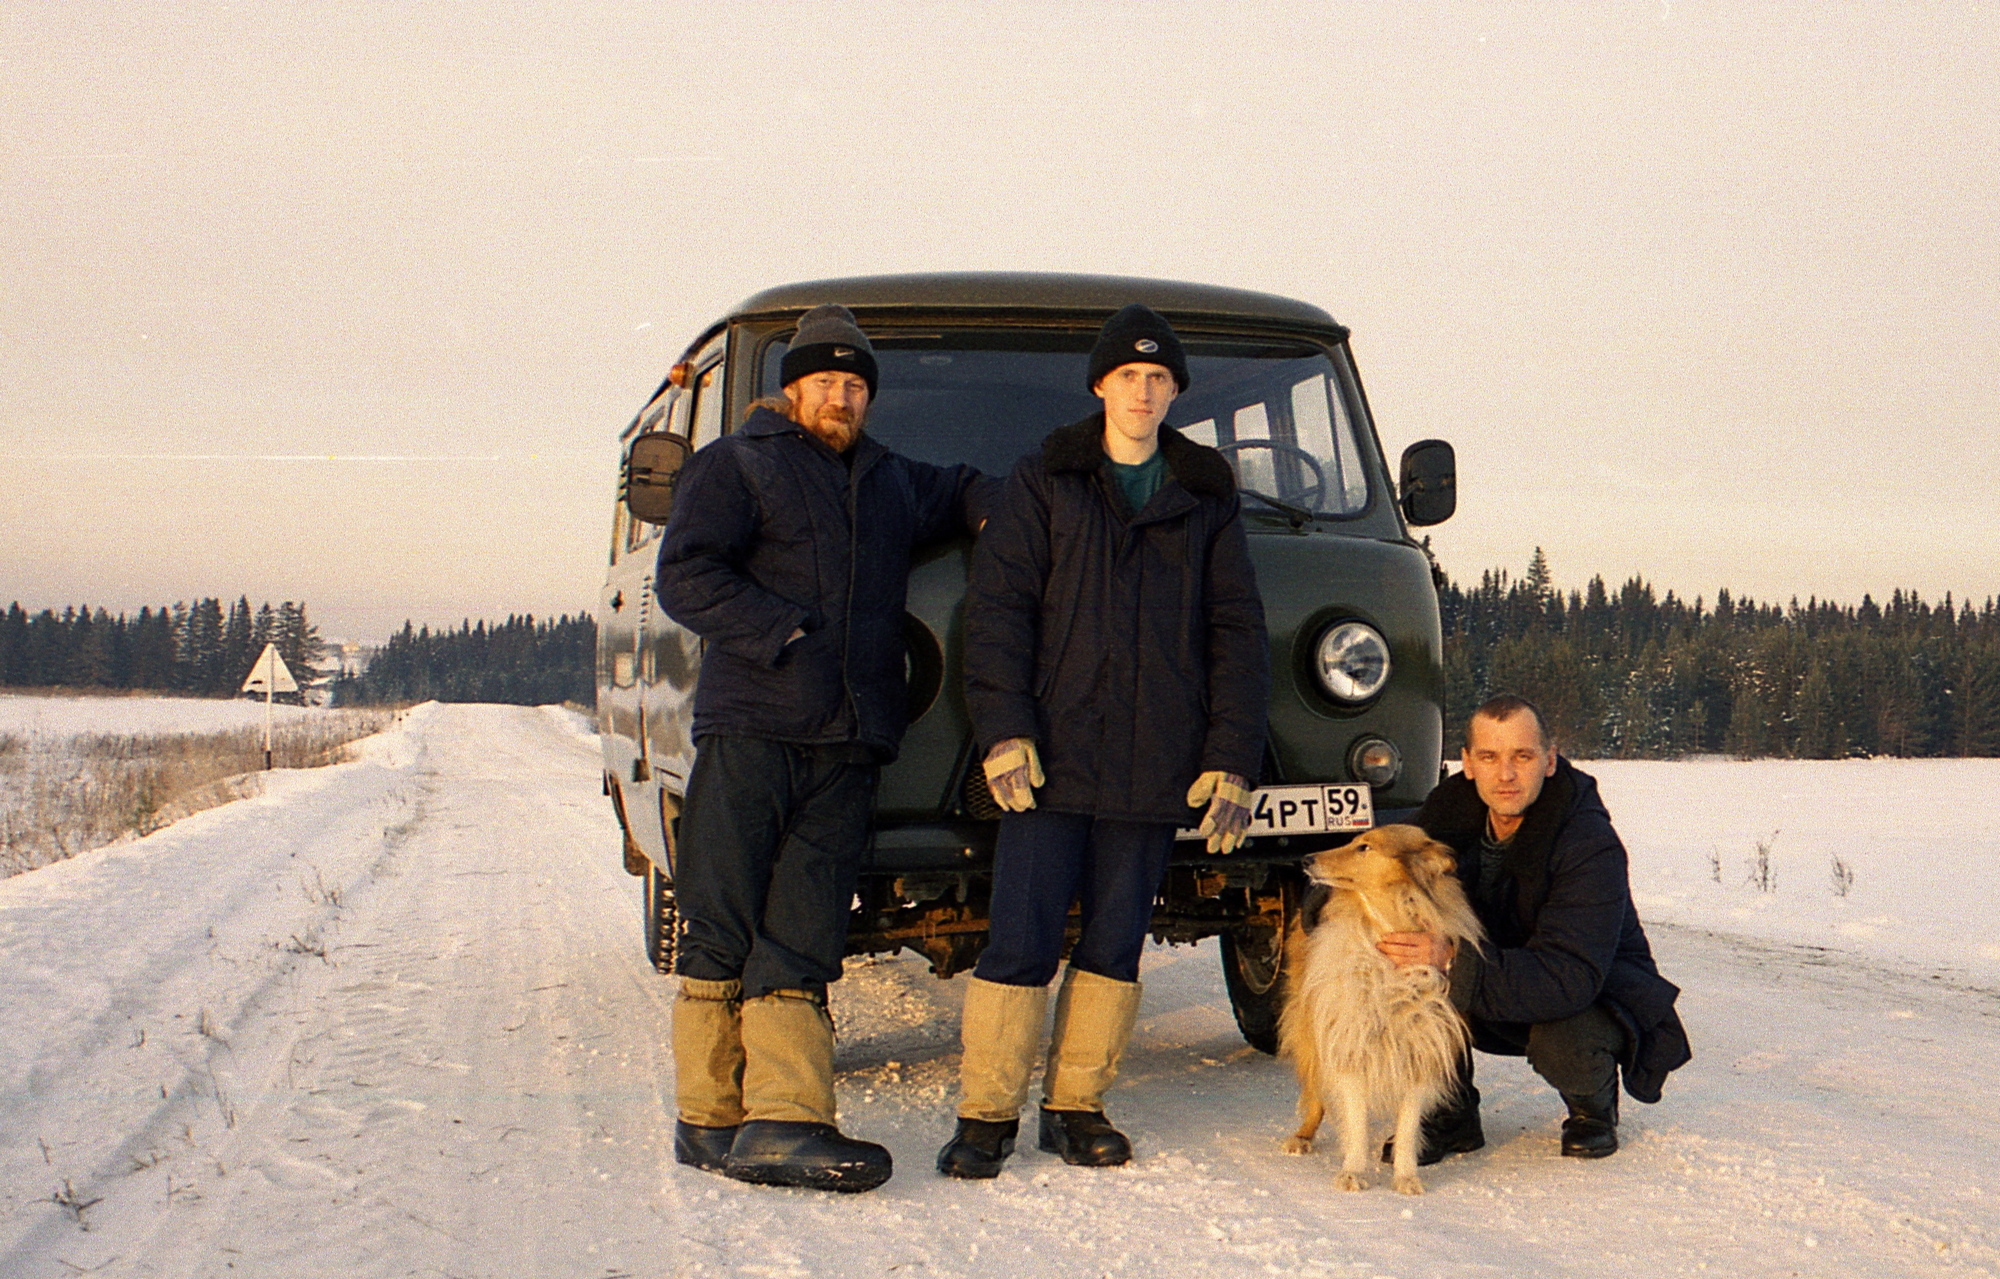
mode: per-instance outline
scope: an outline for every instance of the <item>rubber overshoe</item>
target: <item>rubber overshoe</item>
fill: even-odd
[[[1129,1140],[1110,1124],[1102,1111],[1053,1111],[1043,1107],[1040,1112],[1039,1149],[1058,1155],[1069,1165],[1097,1167],[1122,1165],[1130,1161],[1133,1154]]]
[[[758,1184],[797,1187],[851,1193],[869,1191],[885,1183],[893,1173],[891,1153],[880,1144],[848,1138],[831,1123],[766,1120],[748,1120],[739,1127],[721,1171],[733,1179]]]
[[[738,1131],[738,1126],[718,1127],[707,1127],[677,1120],[675,1125],[674,1144],[675,1159],[680,1164],[711,1172],[721,1172]]]
[[[938,1154],[937,1171],[947,1176],[962,1179],[989,1179],[998,1176],[1005,1161],[1015,1149],[1019,1126],[1019,1119],[1000,1122],[959,1118],[954,1136]]]

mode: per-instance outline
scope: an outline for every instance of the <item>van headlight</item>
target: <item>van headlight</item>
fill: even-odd
[[[1330,696],[1342,702],[1358,704],[1374,698],[1388,682],[1391,669],[1389,649],[1384,637],[1373,627],[1357,621],[1348,621],[1332,626],[1321,637],[1316,648],[1314,670],[1319,683]]]

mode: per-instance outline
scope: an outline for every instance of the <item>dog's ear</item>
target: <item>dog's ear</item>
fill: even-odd
[[[1454,873],[1456,868],[1456,856],[1448,846],[1436,840],[1426,840],[1423,844],[1405,855],[1405,865],[1412,878],[1428,893],[1440,878]]]

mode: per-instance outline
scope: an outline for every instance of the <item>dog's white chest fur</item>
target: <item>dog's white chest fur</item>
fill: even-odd
[[[1304,965],[1292,990],[1293,1015],[1314,1027],[1310,1036],[1321,1073],[1359,1076],[1376,1106],[1387,1109],[1406,1091],[1434,1089],[1450,1078],[1467,1039],[1463,1022],[1450,1003],[1445,975],[1430,966],[1396,967],[1375,947],[1382,931],[1358,912],[1328,912],[1307,942]]]

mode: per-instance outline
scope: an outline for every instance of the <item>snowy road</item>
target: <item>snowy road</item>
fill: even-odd
[[[623,874],[592,740],[560,713],[515,708],[425,706],[348,766],[281,776],[265,795],[191,818],[159,834],[0,884],[0,1275],[504,1276],[1075,1275],[1585,1276],[1679,1274],[1898,1276],[2000,1274],[2000,1103],[1980,1070],[2000,1039],[2000,994],[1918,970],[1668,927],[1654,933],[1698,1050],[1657,1108],[1628,1104],[1624,1151],[1600,1165],[1557,1159],[1555,1099],[1517,1062],[1481,1058],[1488,1149],[1428,1170],[1426,1197],[1335,1193],[1328,1158],[1279,1155],[1293,1092],[1284,1067],[1243,1047],[1230,1020],[1213,946],[1150,953],[1139,1033],[1111,1107],[1141,1152],[1125,1170],[1079,1170],[1027,1151],[994,1183],[947,1183],[929,1170],[948,1121],[959,984],[935,982],[911,959],[854,964],[836,993],[845,1126],[891,1146],[899,1173],[881,1192],[850,1198],[758,1189],[674,1167],[668,1147],[668,987],[640,955],[635,882]]]

